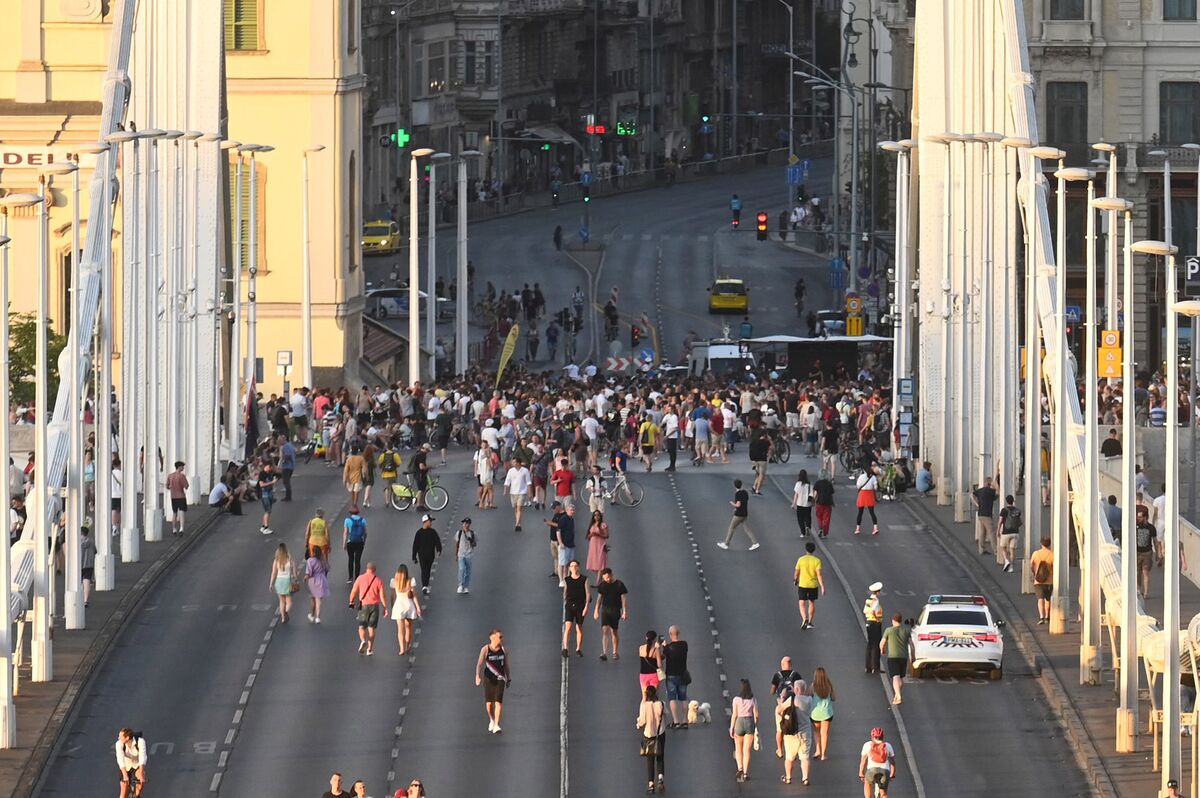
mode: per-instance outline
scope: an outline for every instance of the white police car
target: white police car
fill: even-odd
[[[993,618],[985,597],[978,595],[960,595],[936,594],[930,596],[912,630],[912,638],[915,650],[912,666],[913,674],[919,677],[926,670],[945,666],[987,671],[993,680],[1001,679],[1002,673],[1003,643],[1001,632],[1004,622]]]

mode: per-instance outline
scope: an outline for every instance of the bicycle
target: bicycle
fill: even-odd
[[[388,497],[388,502],[395,510],[402,511],[409,509],[414,503],[418,492],[410,484],[397,482],[393,482]],[[448,504],[448,492],[438,484],[438,478],[430,474],[429,483],[424,492],[425,506],[432,511],[442,511]]]
[[[839,461],[845,473],[850,474],[858,470],[861,457],[861,452],[857,442],[840,446],[838,455]]]
[[[790,445],[785,435],[776,435],[773,442],[774,446],[771,462],[778,463],[787,463],[791,456]]]
[[[630,481],[625,473],[617,473],[614,485],[604,493],[604,498],[617,505],[635,507],[640,504],[644,496],[644,489],[637,483]]]

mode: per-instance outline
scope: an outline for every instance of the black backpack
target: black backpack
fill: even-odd
[[[1006,508],[1007,512],[1004,527],[1006,534],[1013,534],[1023,527],[1023,515],[1020,509],[1014,507]]]

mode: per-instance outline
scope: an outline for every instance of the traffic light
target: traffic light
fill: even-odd
[[[591,198],[590,195],[590,185],[581,185],[581,195],[583,203],[589,203]]]
[[[704,113],[701,117],[701,121],[704,125],[710,123],[711,119],[710,114]]]
[[[768,239],[769,217],[767,211],[759,211],[756,215],[757,240],[764,241]]]
[[[635,324],[636,325],[631,325],[630,334],[631,347],[635,348],[639,345],[641,338],[641,331],[639,326]]]

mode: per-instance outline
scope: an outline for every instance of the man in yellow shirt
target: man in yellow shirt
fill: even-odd
[[[814,553],[817,545],[811,541],[805,544],[806,553],[799,558],[795,565],[794,578],[798,591],[798,603],[803,629],[812,629],[815,610],[815,603],[825,591],[822,569],[822,561]]]
[[[1036,596],[1039,615],[1038,625],[1048,623],[1050,615],[1051,600],[1053,587],[1054,554],[1051,548],[1051,539],[1045,536],[1041,540],[1041,548],[1030,557],[1030,568],[1033,576],[1034,592]]]
[[[642,423],[639,427],[638,436],[642,460],[648,472],[652,471],[653,460],[658,436],[660,432],[659,428],[654,422],[652,417],[648,414],[644,414]]]

